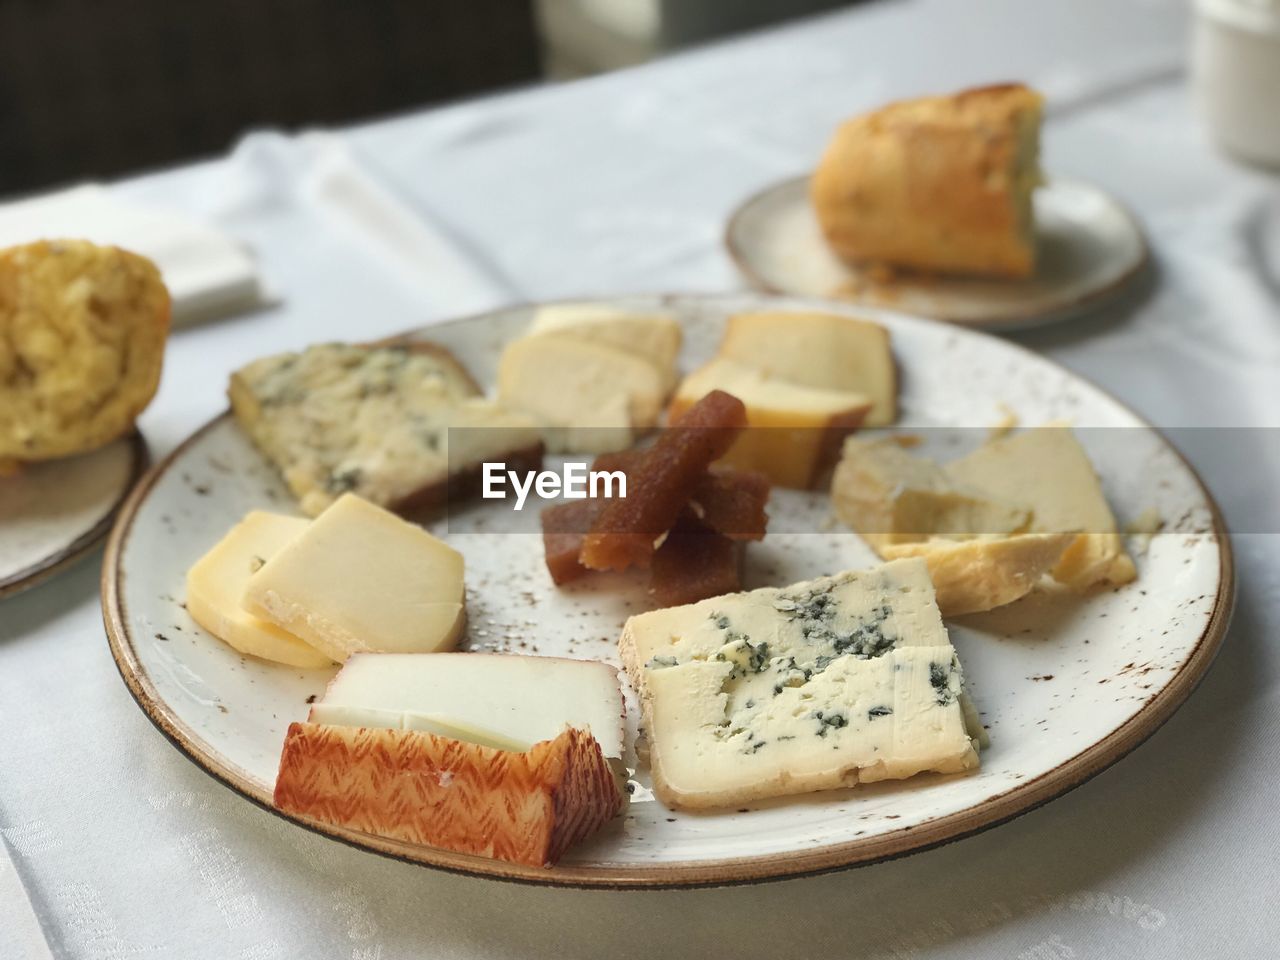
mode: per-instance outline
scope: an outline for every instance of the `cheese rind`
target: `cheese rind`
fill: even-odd
[[[961,772],[978,764],[958,700],[962,685],[960,667],[938,612],[924,561],[915,558],[777,589],[768,588],[634,616],[626,624],[619,648],[644,710],[655,790],[664,802],[674,807],[707,808],[930,771]]]
[[[817,389],[862,394],[872,403],[865,419],[865,426],[883,426],[893,422],[897,413],[897,377],[887,330],[878,323],[835,314],[793,311],[736,314],[728,319],[718,355],[753,367],[766,377]]]
[[[311,707],[310,723],[419,730],[505,749],[528,749],[531,744],[556,737],[565,726],[589,730],[608,758],[621,759],[624,747],[624,708],[616,669],[598,661],[498,654],[444,653],[430,655],[388,654],[354,654],[330,683],[323,697]]]
[[[946,617],[982,612],[1013,602],[1029,593],[1040,579],[1050,571],[1075,538],[1072,533],[1042,534],[1032,533],[958,540],[932,539],[923,542],[886,545],[880,552],[887,559],[920,557],[926,560],[942,614]]]
[[[849,438],[844,443],[841,459],[833,475],[832,497],[835,513],[886,558],[888,545],[921,541],[930,536],[971,536],[1011,533],[1025,528],[1030,522],[1030,511],[1026,507],[1002,501],[974,485],[959,481],[933,461],[910,454],[892,439],[868,440]]]
[[[670,315],[632,312],[595,304],[583,303],[544,306],[537,309],[530,327],[530,334],[556,333],[606,346],[643,358],[651,364],[659,375],[667,392],[674,386],[676,377],[675,363],[683,338],[681,325]]]
[[[500,358],[498,374],[498,397],[503,405],[529,414],[540,423],[547,450],[554,452],[604,453],[625,449],[633,443],[636,434],[656,425],[666,393],[665,383],[651,362],[611,347],[553,332],[523,337],[507,345]]]
[[[1116,522],[1089,458],[1070,428],[1062,424],[1052,424],[990,441],[968,455],[946,465],[946,474],[956,480],[982,489],[995,497],[1030,508],[1032,515],[1031,531],[1046,533],[1078,533],[1053,570],[1054,579],[1081,591],[1103,581],[1117,586],[1134,580],[1137,571],[1117,532]]]
[[[339,663],[357,652],[435,652],[453,647],[464,625],[463,558],[458,552],[420,528],[354,495],[345,494],[249,579],[242,601],[243,608],[306,641]]]
[[[504,751],[420,732],[293,723],[287,732],[273,796],[275,806],[287,813],[390,838],[541,867],[555,863],[568,847],[590,835],[623,811],[627,799],[597,742],[581,731],[568,728],[553,740],[540,742],[527,752]]]
[[[240,602],[245,588],[254,572],[305,531],[310,522],[304,518],[252,511],[237,524],[188,571],[186,581],[186,608],[191,617],[203,628],[241,653],[293,666],[310,668],[329,666],[333,660],[277,625],[244,611]]]
[[[840,440],[861,424],[872,402],[861,394],[807,387],[784,380],[770,378],[753,367],[727,358],[716,358],[683,380],[669,408],[669,419],[673,421],[696,402],[716,389],[740,398],[747,410],[747,427],[720,462],[733,467],[765,473],[776,485],[807,489],[834,459]]]

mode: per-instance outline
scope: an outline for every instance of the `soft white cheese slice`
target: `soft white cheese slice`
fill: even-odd
[[[958,699],[963,686],[960,668],[939,613],[924,561],[909,559],[779,589],[768,588],[634,616],[627,623],[619,646],[644,708],[655,791],[673,807],[707,808],[932,771],[951,773],[972,769],[979,762]]]
[[[424,530],[352,494],[345,494],[249,579],[241,602],[246,610],[299,637],[339,663],[356,652],[403,652],[430,653],[453,648],[464,624],[463,558],[458,552]]]
[[[360,654],[353,656],[331,682],[322,699],[313,704],[309,718],[312,723],[418,730],[509,750],[526,750],[539,741],[555,738],[567,725],[588,730],[600,744],[605,758],[621,759],[623,751],[623,702],[616,669],[598,661],[492,654],[450,653],[426,656],[409,654]]]
[[[311,522],[304,518],[251,511],[237,524],[188,571],[186,582],[186,608],[191,617],[203,628],[241,653],[293,666],[313,668],[332,665],[331,659],[285,630],[244,610],[239,602],[252,575],[281,550],[303,533]]]

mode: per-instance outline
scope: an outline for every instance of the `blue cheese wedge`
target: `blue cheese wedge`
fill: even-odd
[[[374,347],[324,343],[300,353],[279,354],[252,362],[232,375],[228,394],[238,423],[279,470],[304,511],[315,517],[345,492],[353,492],[374,503],[394,510],[442,500],[452,485],[486,460],[535,459],[540,453],[539,429],[532,419],[485,400],[467,371],[443,348],[429,343]]]
[[[694,810],[888,779],[900,779],[924,772],[958,773],[975,768],[979,763],[960,702],[963,683],[960,665],[941,620],[925,561],[914,558],[780,588],[767,588],[634,616],[627,623],[618,646],[643,709],[655,792],[669,806]]]

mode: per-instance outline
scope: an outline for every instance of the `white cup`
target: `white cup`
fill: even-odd
[[[1226,150],[1250,162],[1280,167],[1280,0],[1195,0],[1196,19],[1192,55],[1194,87],[1199,108],[1218,141]]]

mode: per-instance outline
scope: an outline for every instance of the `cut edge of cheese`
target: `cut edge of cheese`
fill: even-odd
[[[241,653],[296,667],[317,668],[332,665],[333,660],[311,645],[277,625],[244,610],[240,603],[245,587],[254,572],[305,531],[311,521],[304,518],[251,510],[188,570],[186,578],[186,610],[195,622],[208,632]]]

